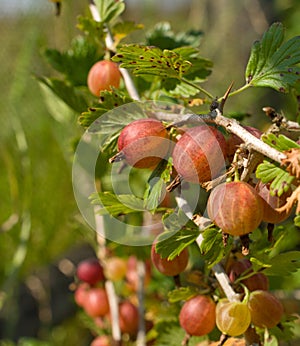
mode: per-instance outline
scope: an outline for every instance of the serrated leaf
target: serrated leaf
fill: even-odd
[[[296,142],[281,134],[277,136],[275,134],[271,133],[267,134],[264,134],[261,138],[262,140],[270,146],[280,151],[283,151],[288,150],[292,148],[300,148],[300,145],[296,143]]]
[[[170,303],[175,303],[181,301],[187,300],[193,297],[198,294],[198,289],[192,286],[188,286],[186,287],[181,287],[171,291],[168,294],[168,299]]]
[[[299,80],[300,68],[296,66],[300,61],[300,37],[294,37],[283,44],[284,34],[284,30],[281,23],[274,23],[264,34],[261,40],[256,42],[253,44],[249,60],[246,68],[245,77],[248,84],[255,86],[270,87],[281,92],[288,92],[290,88],[294,86],[297,82]]]
[[[145,210],[143,206],[143,200],[133,195],[116,195],[110,192],[101,192],[92,194],[90,198],[93,204],[99,205],[102,207],[99,211],[99,215],[104,215],[108,214],[112,216],[118,216],[143,211]]]
[[[171,213],[163,219],[164,228],[169,229],[158,236],[156,247],[156,251],[160,254],[162,258],[169,258],[167,259],[172,260],[177,256],[188,246],[196,240],[200,232],[198,226],[193,222],[187,218],[183,211],[179,209],[178,211]]]
[[[166,183],[170,181],[172,165],[171,163],[165,160],[161,160],[158,165],[151,174],[148,180],[148,186],[145,191],[144,196],[144,203],[146,209],[150,210],[154,210],[158,206],[161,201],[163,196],[164,196],[165,192]]]
[[[191,68],[191,63],[181,58],[179,54],[169,50],[162,50],[157,47],[145,46],[130,44],[132,45],[125,45],[119,49],[117,54],[113,57],[113,61],[121,63],[121,67],[132,69],[133,73],[138,76],[151,75],[159,76],[163,78],[173,78],[178,79]]]
[[[219,231],[214,227],[210,227],[203,231],[202,235],[203,239],[200,246],[200,250],[202,255],[203,255],[204,259],[207,263],[209,268],[210,268],[215,264],[219,262],[224,256],[227,250],[228,252],[230,248],[230,246],[225,247],[223,243],[223,240],[221,232]]]
[[[91,127],[92,123],[104,114],[113,109],[128,103],[132,102],[132,99],[123,93],[123,92],[116,89],[111,90],[113,91],[101,91],[100,98],[101,102],[99,106],[90,108],[87,112],[83,112],[78,118],[79,124],[85,128]],[[110,118],[120,117],[124,115],[121,109],[120,109],[114,113],[110,114]],[[120,118],[118,122],[120,123]],[[129,118],[132,120],[132,117]],[[121,119],[124,121],[125,119]],[[124,127],[124,122],[123,125]]]
[[[177,346],[181,344],[186,334],[183,328],[180,327],[177,321],[162,321],[156,324],[155,328],[158,334],[157,338],[155,342],[155,346]],[[200,341],[207,340],[207,336],[198,337],[194,336],[189,339],[189,346],[196,346]]]
[[[111,0],[94,0],[94,2],[99,12],[101,22],[106,23],[108,23],[112,21],[122,14],[125,9],[125,5],[123,1],[124,0],[117,0],[119,1]]]
[[[255,257],[250,257],[250,261],[258,267],[264,268],[264,274],[268,276],[286,276],[291,274],[297,271],[300,267],[300,251],[290,251],[288,252],[281,253],[271,258],[269,256],[263,255]]]
[[[72,41],[70,49],[64,52],[60,52],[55,49],[47,49],[44,53],[44,55],[49,64],[56,70],[63,74],[67,80],[75,86],[81,86],[86,85],[86,83],[88,72],[91,67],[96,61],[100,60],[104,53],[104,51],[99,53],[99,47],[89,41],[86,37],[78,36]]]
[[[185,46],[199,47],[201,40],[203,36],[203,32],[198,30],[190,30],[186,32],[180,32],[176,33],[173,31],[169,22],[160,22],[155,25],[153,29],[149,30],[146,35],[147,44],[151,46],[156,46],[162,49],[172,49],[180,47]]]
[[[85,127],[89,126],[87,130],[89,132],[98,135],[98,141],[99,147],[101,151],[107,151],[111,152],[116,146],[116,143],[121,129],[131,122],[135,120],[148,117],[144,112],[143,107],[137,103],[129,102],[128,107],[124,105],[115,109],[108,111],[105,107],[101,108],[90,108],[88,112],[83,112],[79,118],[79,122]]]
[[[271,195],[276,195],[280,197],[283,193],[288,191],[295,177],[292,176],[287,172],[276,164],[269,162],[265,160],[263,163],[259,164],[256,170],[256,177],[264,183],[270,183],[271,181],[270,187],[270,191]]]
[[[58,79],[52,78],[40,77],[36,77],[41,86],[45,87],[53,93],[52,97],[56,97],[60,99],[67,105],[75,111],[75,112],[80,113],[88,106],[87,102],[81,93],[81,92],[74,88],[73,86],[66,84],[66,82]]]

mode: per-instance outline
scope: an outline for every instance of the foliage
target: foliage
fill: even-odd
[[[44,58],[56,73],[55,77],[36,76],[36,80],[46,93],[48,103],[58,101],[66,106],[58,109],[63,113],[48,121],[37,119],[31,123],[46,133],[44,146],[32,136],[29,141],[37,150],[33,156],[21,140],[27,137],[19,123],[13,124],[19,152],[13,149],[10,154],[0,152],[11,175],[9,182],[15,211],[21,217],[13,231],[18,241],[14,241],[12,236],[3,235],[18,250],[6,272],[16,274],[22,265],[24,253],[40,243],[45,247],[55,247],[51,241],[54,237],[60,249],[82,236],[69,236],[74,229],[87,233],[77,212],[74,204],[69,201],[71,189],[69,178],[70,174],[71,139],[77,144],[80,126],[87,134],[97,136],[101,154],[97,182],[99,189],[90,196],[92,207],[100,205],[99,216],[107,215],[118,220],[129,220],[142,225],[144,211],[153,217],[158,217],[161,222],[156,250],[162,257],[172,261],[186,248],[196,247],[198,252],[192,256],[187,271],[190,280],[181,276],[182,287],[174,287],[172,280],[165,284],[165,277],[153,273],[156,281],[146,292],[146,305],[154,325],[148,336],[155,338],[155,345],[176,345],[184,339],[185,334],[178,322],[178,312],[183,301],[200,292],[213,293],[220,298],[225,294],[214,277],[214,266],[219,263],[225,264],[229,257],[242,247],[240,240],[225,237],[221,230],[210,222],[200,227],[187,208],[177,205],[178,192],[170,192],[171,200],[165,207],[162,201],[166,188],[174,177],[171,158],[164,159],[151,171],[140,173],[133,167],[133,190],[138,194],[119,194],[114,192],[109,181],[111,172],[108,160],[117,150],[117,139],[124,126],[135,120],[156,115],[151,108],[145,111],[145,103],[149,100],[168,100],[171,111],[177,112],[176,105],[191,107],[195,100],[199,100],[201,113],[209,113],[208,104],[214,100],[214,93],[203,88],[207,79],[214,81],[212,61],[204,57],[203,50],[198,47],[206,35],[197,30],[175,32],[168,23],[162,22],[147,32],[139,43],[131,43],[130,36],[144,27],[131,21],[122,21],[120,16],[125,10],[125,1],[105,0],[94,0],[100,21],[88,16],[80,16],[77,21],[81,34],[74,39],[67,50],[49,49],[44,50]],[[229,100],[249,87],[268,87],[292,96],[298,86],[300,69],[299,38],[295,37],[284,42],[284,30],[282,24],[275,22],[253,46],[245,72],[246,85],[228,94]],[[275,227],[275,242],[268,242],[264,223],[250,235],[249,256],[255,272],[261,272],[270,277],[285,277],[300,272],[299,251],[284,242],[288,227],[299,227],[299,215],[286,221],[288,226]],[[140,100],[135,102],[124,80],[121,88],[102,92],[99,99],[92,96],[87,89],[86,80],[89,69],[97,60],[111,59],[127,70],[138,88]],[[271,185],[271,192],[279,196],[289,189],[296,189],[299,183],[296,176],[287,171],[286,166],[265,157],[255,170],[256,178]],[[294,140],[279,132],[262,135],[262,142],[281,152],[300,147]],[[285,333],[278,328],[265,337],[267,344],[276,344],[280,340],[291,340],[293,336],[287,320]],[[27,178],[31,187],[24,189],[24,197],[20,198],[23,177],[33,170],[33,163],[39,167],[32,180],[37,179],[43,191],[34,191],[35,184]],[[107,240],[107,250],[127,258],[132,254],[138,256],[139,250],[135,249],[126,250]],[[124,298],[129,295],[136,297],[129,288],[126,279],[115,284],[119,294]],[[208,194],[201,190],[193,212],[199,214],[204,210]],[[240,121],[251,119],[246,109],[239,109],[229,114]],[[22,108],[21,96],[12,92],[13,116]],[[194,345],[209,338],[216,339],[220,335],[216,333],[210,336],[190,338],[189,345]],[[232,163],[236,178],[242,170],[240,163],[249,156],[244,155],[241,161]],[[195,186],[181,182],[180,192],[188,190],[192,196]],[[87,320],[86,326],[98,334],[103,332],[91,321]],[[48,345],[42,342],[25,340],[18,343],[26,345]],[[13,162],[15,153],[22,172],[17,175]],[[114,46],[106,47],[107,32],[112,35]],[[227,162],[228,179],[233,179],[231,165]],[[31,226],[28,210],[36,212]],[[195,270],[201,266],[201,278],[200,283]],[[161,292],[161,287],[170,291],[166,298]],[[105,228],[111,225],[109,219],[105,218]],[[133,235],[125,228],[127,240]],[[165,126],[173,127],[172,121],[166,121]],[[176,137],[180,132],[173,128]],[[58,137],[61,148],[55,142]],[[33,242],[29,243],[31,231]],[[126,339],[126,345],[133,344]],[[56,134],[49,133],[48,127]],[[35,205],[30,205],[30,197]],[[90,237],[84,233],[83,239]],[[96,247],[93,235],[92,244]],[[35,255],[37,263],[40,256]],[[223,133],[229,136],[224,128]]]

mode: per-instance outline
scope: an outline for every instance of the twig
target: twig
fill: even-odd
[[[254,136],[246,130],[234,119],[224,117],[221,113],[219,109],[215,109],[214,111],[216,115],[214,119],[215,123],[225,128],[228,132],[236,135],[244,141],[244,143],[254,150],[279,163],[286,158],[286,155],[271,147],[267,144],[261,141],[261,140]]]
[[[240,296],[234,291],[230,284],[230,280],[221,264],[215,264],[212,269],[214,272],[214,274],[226,296],[230,301],[234,301],[239,300]],[[182,209],[185,213],[189,219],[193,220],[193,214],[189,207],[188,203],[181,197],[176,197],[176,200],[178,207]],[[201,221],[201,223],[198,217],[198,220],[197,225],[207,225],[209,219],[208,219],[204,217],[200,217]],[[196,241],[199,247],[200,247],[203,240],[203,238],[201,234],[200,235]],[[198,226],[200,230],[203,229],[201,226]]]
[[[145,272],[146,272],[145,268],[145,264],[144,262],[139,260],[137,263],[138,286],[137,289],[138,300],[139,322],[139,327],[136,342],[136,346],[145,346],[146,344],[146,333],[145,328],[144,307],[144,290]]]
[[[109,303],[111,320],[112,332],[112,337],[114,341],[116,344],[120,344],[121,340],[121,333],[119,325],[119,321],[118,298],[115,292],[114,284],[109,280],[108,279],[105,283],[105,287],[107,294]]]

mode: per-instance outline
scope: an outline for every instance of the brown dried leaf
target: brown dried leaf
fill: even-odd
[[[297,203],[296,214],[299,214],[300,212],[300,186],[298,186],[293,192],[291,196],[287,198],[287,200],[286,204],[279,208],[276,208],[276,211],[282,212],[287,211],[285,212],[289,213],[293,207],[293,205]]]
[[[300,148],[293,148],[289,150],[284,152],[287,157],[287,158],[282,160],[282,164],[287,166],[286,168],[289,173],[293,176],[297,177],[299,180],[300,176]]]

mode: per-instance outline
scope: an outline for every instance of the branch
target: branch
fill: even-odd
[[[227,275],[222,265],[219,263],[214,265],[212,269],[216,278],[229,301],[235,301],[239,300],[240,296],[233,289],[230,283],[229,277]],[[179,208],[181,208],[189,219],[193,220],[193,214],[187,202],[181,197],[176,197],[176,201]],[[209,219],[204,217],[200,217],[197,221],[198,226],[201,231],[207,223],[212,223]],[[202,234],[200,234],[196,241],[199,247],[200,247],[203,240]]]
[[[279,163],[286,158],[286,155],[271,147],[254,136],[246,130],[234,119],[224,117],[221,113],[219,109],[216,109],[212,112],[215,112],[216,116],[214,119],[215,123],[225,128],[228,132],[236,135],[244,141],[244,143],[252,149],[275,161]]]
[[[194,124],[203,125],[203,122],[209,121],[214,122],[218,125],[224,127],[229,133],[233,133],[243,140],[246,146],[250,149],[254,150],[275,161],[282,164],[282,160],[286,158],[285,154],[271,147],[267,144],[262,141],[243,128],[235,119],[224,117],[219,109],[214,109],[213,111],[207,114],[202,114],[198,115],[194,114],[184,114],[157,112],[156,115],[157,119],[168,122],[171,121],[171,125],[176,126],[181,126],[184,124]]]
[[[137,346],[145,346],[146,344],[146,337],[144,313],[144,289],[145,271],[146,271],[145,267],[145,263],[142,261],[138,260],[137,263],[138,286],[137,289],[138,300],[139,322],[139,328],[137,336],[136,345]]]

